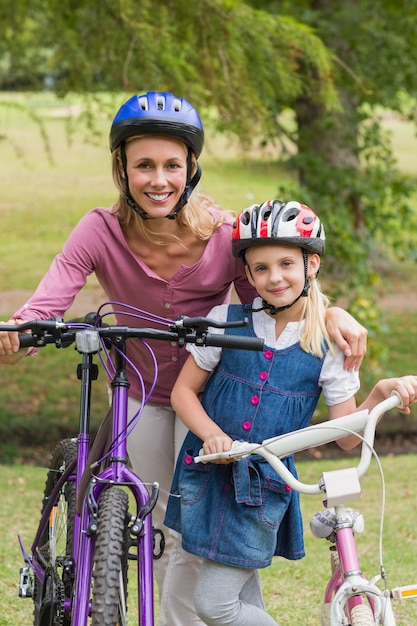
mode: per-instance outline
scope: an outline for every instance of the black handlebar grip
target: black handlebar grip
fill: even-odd
[[[213,346],[237,349],[260,351],[264,350],[264,340],[260,338],[254,337],[239,336],[215,334],[216,333],[210,334],[210,333],[206,335],[204,343],[207,346]]]
[[[36,346],[37,340],[37,338],[30,334],[22,333],[23,334],[19,334],[20,348],[31,347],[32,347]]]

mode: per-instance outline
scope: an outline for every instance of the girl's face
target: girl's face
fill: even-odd
[[[128,176],[130,193],[137,204],[152,218],[163,218],[173,212],[178,203],[186,184],[187,170],[187,150],[185,144],[174,138],[154,136],[137,137],[126,143],[127,172]]]
[[[246,251],[246,273],[249,281],[256,289],[259,295],[270,304],[277,308],[290,304],[299,297],[303,289],[305,281],[305,274],[302,250],[297,247],[274,245],[263,245],[250,248]],[[316,254],[308,254],[308,277],[316,274],[320,265],[320,257]]]

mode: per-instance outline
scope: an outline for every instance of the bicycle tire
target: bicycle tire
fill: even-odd
[[[326,603],[322,605],[322,608],[320,618],[320,622],[321,626],[331,626],[330,617],[330,611],[331,605],[330,603]]]
[[[42,516],[51,498],[54,488],[64,472],[70,465],[74,464],[74,470],[73,479],[65,483],[58,494],[51,512],[48,525],[41,534],[37,548],[41,557],[46,563],[44,584],[35,575],[33,599],[34,603],[34,626],[47,626],[58,623],[64,626],[70,626],[70,616],[64,614],[63,609],[64,596],[70,597],[72,593],[73,580],[66,566],[72,557],[74,537],[74,528],[76,497],[76,485],[75,481],[77,450],[77,442],[73,439],[66,439],[58,443],[53,452],[50,463],[46,480],[41,510]]]
[[[362,604],[354,607],[351,612],[351,626],[375,626],[376,622],[371,607],[367,604]]]
[[[128,496],[126,492],[119,488],[112,487],[104,491],[99,498],[99,518],[94,553],[92,578],[93,582],[91,616],[91,626],[116,626],[125,622],[127,610],[128,551],[129,545],[128,510]]]

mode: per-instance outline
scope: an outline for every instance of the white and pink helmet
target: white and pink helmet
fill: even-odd
[[[241,211],[234,224],[232,235],[232,246],[234,257],[243,256],[245,250],[255,245],[268,245],[274,243],[299,247],[308,252],[320,254],[324,254],[325,244],[325,235],[324,228],[316,214],[307,206],[296,201],[283,202],[278,200],[269,200],[261,204],[255,204]]]

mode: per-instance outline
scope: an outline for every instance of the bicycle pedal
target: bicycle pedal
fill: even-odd
[[[414,598],[417,598],[417,585],[411,585],[409,586],[397,587],[391,590],[391,595],[394,600],[402,600]]]
[[[33,580],[32,576],[28,567],[20,568],[19,593],[19,597],[25,598],[29,598],[33,597]]]

